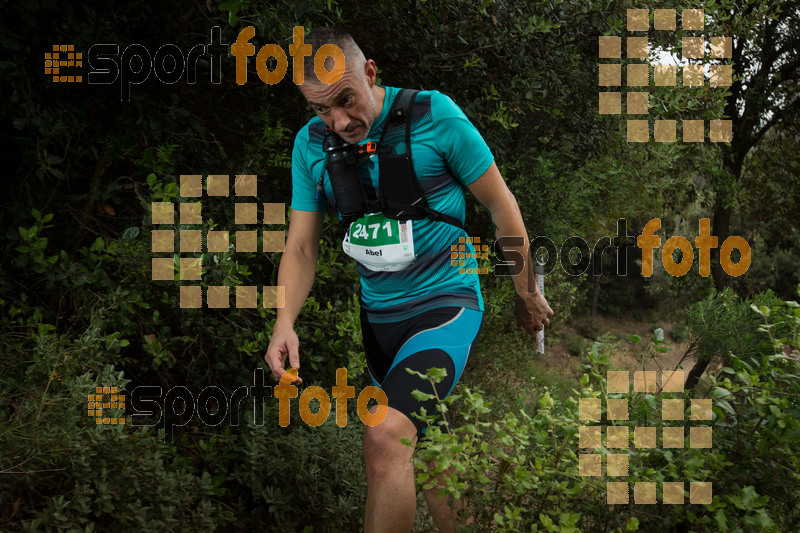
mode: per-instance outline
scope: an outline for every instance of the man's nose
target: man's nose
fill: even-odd
[[[333,108],[332,110],[333,122],[333,128],[335,131],[342,132],[348,127],[350,122],[350,118],[345,110]]]

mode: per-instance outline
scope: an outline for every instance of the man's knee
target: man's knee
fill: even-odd
[[[390,407],[386,419],[380,424],[376,426],[366,426],[364,434],[364,449],[367,467],[372,473],[379,474],[382,469],[396,468],[397,462],[408,462],[414,449],[402,443],[400,439],[407,438],[414,444],[416,440],[416,427],[404,414]]]

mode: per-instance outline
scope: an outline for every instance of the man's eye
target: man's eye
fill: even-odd
[[[316,111],[319,114],[323,114],[327,112],[328,108],[326,107],[318,107],[317,106]]]
[[[344,101],[344,105],[348,105],[352,103],[353,99],[353,95],[346,97]]]

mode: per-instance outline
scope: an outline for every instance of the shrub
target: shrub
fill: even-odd
[[[533,387],[528,400],[521,400],[516,410],[489,418],[491,411],[480,392],[462,388],[461,394],[439,402],[442,410],[458,409],[461,420],[456,426],[429,426],[427,437],[417,445],[413,461],[421,468],[435,461],[434,472],[420,472],[416,482],[423,488],[439,487],[441,494],[464,501],[466,507],[458,513],[460,531],[667,531],[789,531],[800,518],[799,462],[795,445],[800,436],[800,358],[794,352],[782,353],[784,347],[800,345],[800,306],[793,301],[753,308],[750,312],[764,319],[759,331],[771,341],[744,345],[755,351],[731,357],[719,378],[713,378],[708,395],[712,403],[712,449],[687,448],[637,449],[629,452],[629,476],[619,478],[583,477],[578,473],[578,426],[586,423],[578,419],[577,398],[554,399],[547,388]],[[714,495],[709,505],[658,505],[656,514],[651,507],[633,504],[615,505],[606,504],[606,481],[711,481]],[[610,367],[608,346],[596,341],[586,356],[581,397],[608,398],[606,372]],[[610,396],[627,399],[630,418],[619,424],[630,427],[675,425],[661,421],[658,393],[629,392]],[[444,370],[435,368],[420,378],[431,383],[442,379]],[[663,332],[655,331],[654,352],[663,346]],[[603,447],[593,451],[604,455],[621,452]],[[688,392],[671,394],[689,404]],[[415,392],[421,399],[434,397],[424,392]],[[437,477],[442,474],[444,481],[440,486]]]
[[[670,331],[670,336],[674,342],[681,343],[687,341],[689,337],[689,333],[688,328],[685,324],[678,324],[673,327]]]
[[[572,356],[579,356],[583,354],[586,348],[586,342],[581,336],[564,335],[562,341],[562,342]]]

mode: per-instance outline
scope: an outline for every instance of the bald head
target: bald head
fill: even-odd
[[[366,59],[363,53],[350,35],[341,30],[325,28],[317,28],[305,38],[306,45],[310,45],[312,54],[304,58],[304,83],[297,86],[306,100],[317,115],[326,125],[350,143],[358,143],[368,136],[373,124],[381,112],[385,96],[385,89],[377,85],[377,68],[373,59]],[[335,64],[335,70],[342,74],[331,76],[332,81],[325,82],[325,75],[320,67],[319,77],[315,72],[315,60],[313,56],[321,49],[320,62],[327,52],[334,50],[333,56],[338,55],[340,63],[343,55],[345,68],[341,70],[341,64]],[[334,59],[329,57],[325,60],[325,69],[329,72],[334,69]],[[325,44],[339,48],[324,49]]]
[[[364,67],[366,59],[362,51],[352,37],[346,32],[337,28],[317,27],[305,37],[305,43],[311,45],[311,55],[304,57],[304,81],[316,84],[322,83],[317,76],[314,69],[314,59],[319,48],[326,44],[331,44],[339,47],[345,57],[345,69],[358,74],[360,78],[364,78]],[[334,67],[334,61],[333,57],[327,57],[324,65],[326,70],[332,71]]]

